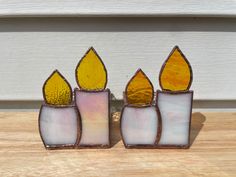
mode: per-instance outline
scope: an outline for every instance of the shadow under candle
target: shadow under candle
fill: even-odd
[[[203,114],[199,112],[196,112],[192,114],[191,126],[190,139],[190,145],[191,147],[193,143],[201,130],[204,125],[204,123],[206,119],[206,118]]]

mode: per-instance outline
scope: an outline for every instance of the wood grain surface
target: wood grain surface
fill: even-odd
[[[159,176],[215,176],[236,176],[236,113],[203,113],[197,112],[193,113],[192,122],[191,141],[192,145],[189,150],[147,150],[125,149],[121,141],[119,131],[119,113],[113,114],[113,121],[112,140],[113,148],[100,150],[92,149],[68,150],[57,150],[51,151],[45,150],[39,136],[37,120],[38,112],[0,112],[0,176],[88,176]]]

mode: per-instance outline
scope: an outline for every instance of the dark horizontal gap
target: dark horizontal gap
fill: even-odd
[[[174,31],[185,32],[191,31],[198,32],[207,31],[232,32],[236,32],[236,18],[224,18],[222,21],[222,18],[205,18],[193,17],[189,18],[177,17],[151,17],[147,18],[143,17],[137,18],[128,17],[106,18],[108,17],[100,18],[89,17],[78,18],[74,17],[68,18],[52,18],[0,18],[0,32],[130,32],[128,31],[137,32],[149,32],[153,31],[168,32]]]
[[[198,109],[236,109],[236,100],[194,100],[193,104],[193,108]],[[42,101],[0,101],[0,109],[39,109],[42,103]],[[111,112],[120,111],[122,108],[123,104],[123,100],[114,100],[112,101],[111,102]]]

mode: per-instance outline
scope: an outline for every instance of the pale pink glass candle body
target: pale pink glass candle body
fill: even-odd
[[[67,147],[69,146],[74,147],[76,144],[79,138],[79,133],[78,133],[80,128],[79,126],[80,124],[78,114],[76,107],[72,105],[64,106],[52,106],[45,104],[43,104],[40,110],[39,119],[39,129],[42,140],[46,148],[54,148]]]
[[[191,120],[192,109],[193,95],[193,91],[174,92],[168,91],[159,91],[158,89],[157,94],[157,98],[156,102],[161,114],[162,120],[162,129],[161,136],[160,140],[158,144],[159,146],[168,147],[173,147],[188,148],[190,144],[190,140]]]
[[[158,111],[155,106],[149,106],[137,107],[125,105],[122,111],[121,118],[121,131],[124,143],[126,147],[139,147],[137,146],[145,147],[145,146],[149,147],[154,146],[158,142],[159,138],[158,139],[158,134],[160,123],[160,115]]]
[[[83,147],[92,147],[96,146],[101,147],[109,147],[110,145],[110,111],[109,113],[110,105],[110,92],[108,89],[103,91],[84,91],[76,89],[75,90],[75,95],[76,105],[80,114],[82,126],[81,138],[79,144],[79,146]]]

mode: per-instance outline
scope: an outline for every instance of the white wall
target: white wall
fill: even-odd
[[[236,91],[235,93],[236,82],[236,18],[136,18],[114,18],[4,18],[0,19],[0,100],[38,100],[42,99],[41,88],[45,80],[56,67],[67,78],[74,88],[76,85],[74,75],[74,70],[78,61],[90,46],[94,46],[97,51],[103,59],[108,71],[109,77],[108,86],[116,98],[120,99],[126,84],[137,68],[141,67],[149,77],[153,83],[155,89],[159,89],[158,82],[158,76],[160,68],[173,46],[177,44],[182,50],[192,65],[193,71],[193,84],[191,88],[195,91],[194,98],[204,100],[231,100],[236,99]]]
[[[38,16],[36,17],[47,16],[71,16],[69,17],[75,16],[79,17],[83,16],[113,16],[154,16],[195,17],[236,17],[236,1],[234,0],[189,0],[121,0],[45,0],[4,0],[0,0],[0,17],[26,17]]]

